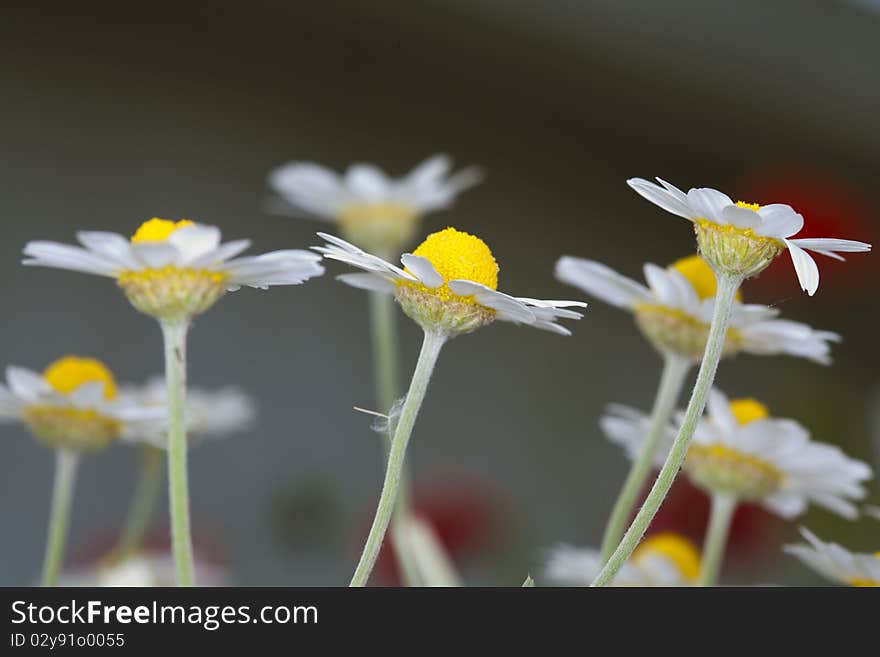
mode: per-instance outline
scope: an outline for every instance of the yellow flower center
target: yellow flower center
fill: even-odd
[[[678,260],[669,266],[681,274],[690,282],[700,299],[714,298],[717,294],[717,279],[711,268],[700,255],[693,255]],[[736,299],[742,301],[741,293],[737,292]]]
[[[752,203],[741,201],[737,201],[736,204],[737,206],[742,208],[749,209],[756,212],[761,208],[760,204],[756,203]]]
[[[114,377],[108,368],[101,362],[92,358],[82,358],[74,356],[67,356],[56,361],[47,367],[44,373],[45,380],[58,392],[66,395],[71,393],[86,383],[99,382],[104,383],[104,397],[109,400],[115,398],[118,393]]]
[[[431,235],[412,253],[428,259],[444,279],[444,284],[437,288],[432,289],[420,284],[405,282],[400,284],[416,287],[421,291],[437,296],[444,300],[455,300],[473,303],[473,297],[463,297],[453,294],[447,285],[450,280],[462,279],[476,282],[492,289],[497,289],[499,267],[486,243],[477,237],[453,228],[447,228]]]
[[[637,562],[649,556],[659,555],[673,562],[684,578],[690,581],[697,581],[701,569],[700,552],[692,542],[680,535],[673,532],[662,532],[654,535],[644,540],[634,553],[633,560]]]
[[[731,399],[730,407],[733,414],[741,425],[745,425],[755,421],[769,417],[769,409],[763,404],[752,398]]]
[[[141,224],[131,239],[131,243],[148,242],[158,242],[167,240],[170,235],[176,231],[187,226],[195,225],[193,221],[184,219],[179,221],[174,221],[157,218],[153,218]]]

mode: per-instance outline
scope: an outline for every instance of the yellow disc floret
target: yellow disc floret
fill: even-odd
[[[756,203],[752,203],[741,201],[737,201],[736,204],[739,207],[751,210],[757,212],[761,208],[760,204]]]
[[[669,266],[681,274],[690,282],[700,299],[714,298],[717,293],[717,281],[716,276],[706,261],[699,255],[693,255],[678,260]],[[737,291],[737,300],[741,302],[741,294]]]
[[[141,224],[131,239],[131,243],[165,241],[175,231],[188,226],[194,225],[193,221],[184,219],[179,221],[175,221],[157,218],[153,218]]]
[[[632,558],[636,562],[647,557],[658,555],[666,558],[673,562],[685,579],[695,581],[699,576],[701,568],[700,554],[698,549],[692,542],[680,535],[673,532],[661,532],[646,539],[639,545]]]
[[[493,321],[497,313],[494,309],[479,304],[474,296],[462,296],[454,293],[449,287],[449,282],[455,280],[466,280],[481,284],[493,290],[497,289],[499,268],[488,246],[477,237],[450,227],[430,235],[412,254],[428,259],[443,279],[443,285],[431,288],[417,281],[399,281],[396,296],[404,312],[426,329],[441,331],[449,335],[472,331]]]
[[[57,392],[66,395],[71,393],[86,383],[99,382],[104,384],[104,395],[107,400],[117,397],[117,389],[114,377],[110,371],[103,363],[96,359],[73,356],[66,356],[49,365],[44,372],[44,378]]]
[[[486,243],[477,237],[450,227],[430,235],[412,254],[427,258],[447,282],[451,280],[460,279],[472,281],[482,284],[492,289],[497,289],[499,267]]]
[[[741,425],[745,425],[755,421],[769,417],[769,409],[763,404],[753,398],[741,398],[732,400],[731,399],[730,406],[733,414]]]

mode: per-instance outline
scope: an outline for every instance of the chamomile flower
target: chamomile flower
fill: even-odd
[[[76,234],[81,247],[46,241],[31,241],[25,247],[25,265],[43,266],[95,274],[115,279],[133,305],[140,311],[166,321],[186,321],[210,308],[224,293],[245,286],[264,289],[270,286],[299,284],[324,272],[317,256],[306,250],[283,250],[250,257],[235,258],[250,246],[250,241],[245,239],[222,243],[220,229],[186,220],[176,221],[153,218],[140,226],[130,239],[112,232],[82,231]]]
[[[641,543],[632,556],[618,572],[613,585],[624,587],[667,587],[690,586],[696,582],[701,568],[699,549],[687,539],[673,532],[662,532],[649,537]],[[544,578],[551,584],[563,586],[589,586],[603,566],[600,551],[589,548],[578,548],[568,545],[561,545],[551,550],[544,569]]]
[[[621,275],[599,262],[568,256],[561,257],[556,266],[556,277],[614,306],[631,311],[642,334],[662,353],[670,352],[693,361],[699,361],[704,352],[714,310],[717,282],[714,272],[700,255],[694,255],[678,260],[666,269],[650,263],[644,265],[644,274],[647,286]],[[725,339],[724,355],[731,356],[741,352],[762,355],[785,354],[804,358],[823,364],[830,364],[830,342],[839,342],[840,336],[834,332],[815,330],[803,323],[778,318],[780,311],[758,304],[745,304],[738,300],[733,305],[731,324]]]
[[[421,217],[426,213],[449,207],[460,192],[480,182],[482,175],[479,169],[471,166],[451,175],[452,162],[446,155],[435,155],[419,165],[407,175],[399,179],[391,179],[377,167],[369,164],[354,164],[342,176],[313,162],[292,162],[276,169],[270,175],[270,186],[291,209],[311,216],[338,223],[342,234],[349,240],[371,251],[386,254],[398,252],[410,244],[417,233]]]
[[[414,252],[401,255],[402,269],[339,238],[319,232],[328,245],[314,248],[327,258],[337,260],[359,268],[367,273],[339,275],[339,280],[355,287],[393,294],[405,313],[427,331],[436,331],[448,336],[469,332],[498,320],[528,325],[566,335],[570,334],[569,330],[556,322],[560,319],[579,319],[583,316],[570,308],[587,306],[581,301],[552,301],[510,296],[497,290],[499,267],[487,245],[478,237],[450,228],[431,234]]]
[[[164,409],[147,406],[136,397],[118,390],[113,373],[101,362],[92,358],[66,356],[50,364],[42,374],[21,367],[9,366],[6,371],[6,386],[0,384],[0,419],[22,421],[37,439],[54,448],[77,452],[98,450],[121,438],[135,438],[143,435],[157,422],[165,417]]]
[[[811,440],[809,432],[794,420],[771,417],[767,408],[755,399],[729,399],[715,388],[710,395],[706,414],[697,425],[683,468],[691,481],[711,494],[726,494],[740,500],[754,502],[785,518],[793,518],[805,512],[810,502],[846,518],[855,518],[858,513],[853,501],[863,499],[866,493],[862,484],[872,476],[871,468],[865,463],[848,457],[836,446]],[[637,453],[645,435],[649,419],[638,411],[620,406],[612,406],[609,413],[599,421],[607,438],[623,447],[630,456]],[[664,437],[666,442],[657,453],[655,464],[662,465],[676,433],[675,427],[670,426]]]
[[[254,401],[245,393],[236,387],[229,387],[213,390],[191,387],[187,391],[185,414],[186,430],[190,445],[203,439],[214,436],[224,436],[244,430],[253,420],[256,414]],[[141,386],[132,386],[125,389],[127,393],[147,407],[163,409],[167,407],[167,386],[164,378],[154,377]],[[143,432],[139,438],[157,447],[165,448],[167,441],[164,424],[155,424],[151,432]]]
[[[788,205],[776,203],[762,206],[756,203],[734,202],[725,194],[710,188],[692,188],[687,193],[657,177],[660,186],[640,178],[632,178],[627,183],[641,196],[671,213],[693,222],[701,253],[716,272],[747,278],[758,274],[785,250],[789,251],[801,288],[812,296],[818,288],[819,274],[817,265],[808,251],[843,260],[839,253],[870,251],[871,245],[863,242],[836,238],[817,238],[791,239],[803,228],[804,218]]]
[[[836,543],[822,541],[806,528],[801,528],[801,533],[809,544],[790,545],[785,547],[786,552],[795,556],[808,566],[831,581],[856,587],[880,587],[880,552],[872,553],[854,553]]]

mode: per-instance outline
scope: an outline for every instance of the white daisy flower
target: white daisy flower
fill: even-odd
[[[44,241],[31,241],[25,247],[25,265],[44,266],[88,273],[114,278],[137,309],[163,320],[184,321],[207,310],[226,292],[245,286],[263,289],[275,285],[299,284],[324,272],[317,256],[307,250],[283,250],[250,257],[235,257],[250,246],[250,240],[243,239],[221,244],[221,234],[218,228],[185,220],[176,222],[155,218],[142,224],[130,240],[118,234],[109,232],[83,231],[76,234],[82,247]]]
[[[119,560],[113,560],[63,573],[58,585],[72,587],[169,587],[175,585],[174,563],[171,554],[152,550],[144,550]],[[224,569],[208,562],[197,559],[194,563],[196,585],[206,587],[229,585],[229,577]]]
[[[586,307],[586,303],[574,301],[552,301],[510,296],[497,291],[498,266],[488,246],[477,237],[450,227],[429,236],[415,251],[401,256],[402,269],[362,250],[339,238],[323,233],[318,234],[329,244],[314,248],[327,258],[337,260],[362,269],[367,273],[347,274],[337,277],[342,281],[355,287],[394,294],[406,314],[427,330],[435,330],[448,335],[472,331],[497,319],[531,326],[570,336],[570,331],[556,322],[560,319],[580,319],[582,314],[570,309]]]
[[[23,422],[38,439],[52,447],[76,452],[97,450],[121,438],[135,439],[144,435],[165,416],[164,410],[143,404],[137,397],[118,390],[112,372],[97,359],[66,356],[49,365],[42,374],[23,368],[11,366],[6,369],[6,385],[0,384],[0,420],[15,420]]]
[[[717,283],[715,275],[702,256],[694,255],[679,260],[665,269],[650,263],[643,265],[647,286],[619,274],[601,263],[565,255],[556,263],[556,278],[612,305],[632,312],[641,331],[658,350],[682,356],[692,361],[699,361],[704,352],[714,310]],[[834,332],[815,330],[803,323],[778,318],[780,311],[758,304],[743,304],[739,298],[734,302],[730,327],[727,332],[724,353],[728,356],[741,352],[762,355],[785,354],[804,358],[823,364],[831,363],[829,342],[839,342],[840,336]]]
[[[710,395],[706,414],[697,425],[683,468],[688,477],[697,485],[711,493],[729,494],[741,500],[754,502],[785,518],[793,518],[805,512],[810,502],[847,518],[855,518],[859,513],[852,501],[862,499],[867,495],[862,483],[872,477],[872,469],[865,463],[848,457],[836,446],[811,440],[809,432],[795,420],[770,417],[767,407],[753,399],[729,399],[715,388]],[[631,458],[638,453],[648,427],[648,418],[637,410],[613,405],[599,423],[609,440],[622,446]],[[655,465],[662,465],[676,435],[677,425],[668,427],[664,441],[655,458]]]
[[[795,556],[815,571],[832,581],[858,587],[880,587],[880,551],[873,554],[851,552],[838,544],[822,541],[806,528],[801,528],[801,533],[810,545],[789,545],[784,548],[786,552]]]
[[[803,228],[804,218],[786,204],[759,205],[754,203],[734,202],[725,194],[710,188],[692,188],[686,193],[658,177],[659,185],[640,178],[633,178],[627,182],[638,194],[669,212],[693,222],[702,254],[715,270],[745,277],[756,275],[785,250],[789,251],[802,289],[812,296],[818,288],[819,278],[818,266],[807,250],[842,260],[838,253],[870,251],[871,245],[863,242],[836,238],[814,238],[790,239]]]
[[[211,436],[223,436],[242,431],[250,425],[256,414],[254,402],[247,394],[235,387],[228,387],[215,390],[208,390],[195,387],[188,387],[185,405],[185,415],[186,431],[190,444]],[[145,407],[166,409],[167,405],[167,385],[164,377],[154,377],[141,386],[131,386],[124,389],[130,396],[139,400]],[[139,439],[163,449],[167,446],[166,423],[156,423],[152,431],[140,433]]]
[[[480,182],[483,174],[477,167],[469,167],[451,175],[452,161],[447,155],[434,155],[400,179],[392,179],[375,166],[368,164],[354,164],[342,176],[313,162],[291,162],[274,170],[268,181],[283,203],[273,203],[276,210],[305,214],[338,223],[344,237],[370,250],[385,254],[398,252],[412,241],[417,231],[419,218],[429,212],[449,207],[460,192]]]
[[[700,553],[697,547],[687,539],[673,532],[662,532],[646,538],[617,573],[613,585],[623,587],[676,587],[693,585],[699,577],[701,566]],[[551,550],[544,571],[544,578],[551,584],[561,586],[589,586],[603,566],[600,551],[589,548],[578,548],[568,545],[561,545]]]

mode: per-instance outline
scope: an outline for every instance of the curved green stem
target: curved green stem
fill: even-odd
[[[350,584],[354,587],[365,586],[373,569],[393,512],[403,469],[406,449],[432,373],[441,349],[446,339],[442,334],[426,331],[418,360],[408,392],[395,429],[390,448],[385,478],[375,517],[362,554]]]
[[[57,449],[55,457],[55,469],[53,490],[43,571],[42,585],[46,587],[56,586],[62,563],[68,528],[70,511],[79,457],[77,453],[62,449]]]
[[[601,556],[603,564],[607,561],[620,541],[637,499],[652,469],[659,442],[674,410],[690,368],[690,361],[680,356],[671,354],[664,354],[664,363],[661,378],[651,414],[650,426],[640,452],[632,464],[626,480],[617,498],[604,533],[601,549]]]
[[[162,468],[165,455],[161,449],[151,446],[142,446],[139,452],[139,472],[137,485],[114,553],[116,557],[121,559],[130,555],[139,549],[149,528],[161,489],[163,474]]]
[[[714,586],[717,581],[723,559],[729,531],[731,523],[738,501],[736,497],[731,495],[716,493],[711,496],[711,512],[702,555],[702,564],[699,582],[699,586]]]
[[[609,585],[620,568],[631,556],[660,507],[675,479],[685,459],[691,438],[707,401],[723,351],[735,294],[742,281],[742,277],[716,273],[718,285],[713,316],[706,347],[694,388],[686,410],[684,420],[665,462],[653,486],[641,508],[618,546],[591,585],[596,587]]]
[[[169,496],[173,552],[175,562],[178,586],[192,586],[194,582],[193,554],[190,525],[187,462],[187,439],[185,421],[186,381],[186,338],[188,327],[187,322],[162,322],[165,347],[165,363],[168,392],[168,466]]]
[[[369,293],[371,329],[377,401],[382,412],[389,413],[395,403],[399,394],[397,338],[393,296],[382,292],[373,291]],[[408,478],[404,467],[401,478],[395,510],[391,523],[391,538],[397,560],[400,566],[403,581],[406,586],[417,586],[421,584],[416,564],[405,536],[406,521],[410,516]],[[387,459],[391,443],[391,433],[385,435],[385,454]]]

